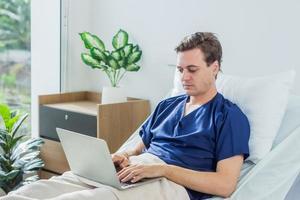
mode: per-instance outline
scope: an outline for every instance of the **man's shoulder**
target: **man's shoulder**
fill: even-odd
[[[187,95],[185,94],[181,95],[180,95],[167,98],[163,100],[159,103],[159,106],[167,106],[176,102],[179,102],[177,103],[181,102],[186,99]]]
[[[246,116],[239,106],[235,103],[231,101],[225,97],[221,94],[220,95],[221,97],[219,103],[220,110],[224,115],[225,116],[243,118],[247,118]]]

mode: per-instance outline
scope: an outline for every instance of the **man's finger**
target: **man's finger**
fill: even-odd
[[[129,170],[135,167],[137,165],[131,165],[124,167],[124,168],[116,174],[118,175],[118,176],[124,172],[124,171]]]
[[[134,171],[131,171],[125,178],[121,179],[122,182],[126,182],[130,180],[137,175],[135,173]]]
[[[125,170],[121,170],[119,174],[118,172],[118,178],[121,180],[125,179],[123,178],[129,175],[131,173],[136,170],[137,166],[135,165],[131,166],[128,167],[124,168],[123,169]]]
[[[118,155],[114,155],[116,156],[112,157],[112,160],[115,161],[123,161],[124,159],[124,157]]]
[[[123,168],[127,167],[128,165],[129,167],[129,163],[128,160],[124,159],[123,162],[120,163],[120,167]]]
[[[140,175],[134,176],[131,180],[132,184],[133,183],[140,181],[142,178],[143,180],[143,177],[141,173]]]
[[[131,171],[127,168],[129,167],[127,167],[123,168],[119,173],[118,171],[117,175],[120,180],[127,176]]]

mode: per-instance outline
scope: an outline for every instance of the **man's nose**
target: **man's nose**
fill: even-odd
[[[183,70],[182,74],[181,72],[181,77],[182,81],[189,80],[190,78],[190,74],[185,70]]]

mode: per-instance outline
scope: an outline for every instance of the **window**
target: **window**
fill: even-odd
[[[31,99],[31,63],[30,40],[30,0],[0,0],[0,103],[7,103],[11,108],[20,110],[23,113],[30,113]],[[24,123],[20,131],[24,133],[30,133],[31,129],[30,121],[30,114],[28,118]]]

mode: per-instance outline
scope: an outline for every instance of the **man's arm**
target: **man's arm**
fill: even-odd
[[[143,152],[142,151],[145,147],[144,143],[141,141],[133,148],[133,149],[122,152],[122,154],[126,156],[128,158],[131,156],[139,155]]]
[[[243,162],[243,155],[238,155],[240,156],[235,156],[222,160],[217,163],[217,167],[216,172],[201,172],[188,169],[172,165],[163,164],[141,165],[135,165],[129,166],[125,168],[118,173],[120,180],[125,182],[131,180],[134,182],[138,181],[143,178],[146,178],[163,176],[176,183],[193,190],[218,196],[227,197],[231,195],[235,189]]]
[[[171,165],[166,166],[165,177],[172,181],[189,188],[193,190],[199,191],[204,193],[216,195],[225,197],[229,197],[234,191],[240,174],[241,167],[243,163],[243,156],[236,156],[222,160],[217,163],[217,167],[216,172],[200,172],[187,169]]]

